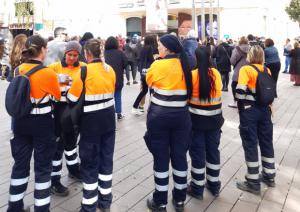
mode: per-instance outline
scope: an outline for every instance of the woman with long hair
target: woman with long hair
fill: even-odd
[[[203,193],[205,182],[205,171],[206,173],[206,182],[208,190],[215,196],[219,195],[220,188],[221,184],[219,180],[220,164],[220,153],[218,149],[220,144],[221,130],[224,120],[221,109],[222,105],[221,97],[222,95],[222,80],[219,72],[210,65],[210,53],[207,47],[201,47],[195,50],[197,62],[197,70],[192,71],[193,89],[192,97],[189,103],[189,110],[191,114],[192,124],[192,143],[189,152],[191,157],[192,163],[191,175],[192,179],[187,191],[190,195],[198,199],[203,199]]]

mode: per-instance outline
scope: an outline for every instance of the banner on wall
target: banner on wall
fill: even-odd
[[[168,17],[167,0],[145,0],[146,10],[146,31],[147,33],[160,32],[167,32],[168,28]]]

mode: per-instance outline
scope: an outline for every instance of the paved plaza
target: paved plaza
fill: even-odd
[[[237,179],[243,179],[246,169],[241,141],[238,128],[239,120],[237,110],[227,107],[232,99],[231,92],[223,93],[223,111],[226,122],[223,127],[220,147],[221,153],[221,170],[220,177],[222,184],[220,196],[215,198],[205,191],[203,202],[187,196],[185,212],[199,212],[203,211],[216,212],[250,212],[254,211],[267,212],[300,212],[300,87],[293,86],[289,79],[289,75],[280,74],[278,83],[279,91],[279,97],[273,105],[274,141],[277,174],[275,188],[268,188],[263,184],[261,197],[238,190],[235,185]],[[123,108],[126,118],[117,124],[117,135],[114,159],[113,184],[113,197],[112,212],[142,212],[147,211],[146,200],[151,194],[154,188],[152,156],[147,149],[143,139],[146,128],[145,122],[146,114],[140,117],[134,116],[130,113],[133,102],[139,91],[139,85],[125,86],[123,92]],[[0,212],[6,212],[7,205],[10,175],[13,162],[11,155],[9,140],[11,136],[10,127],[10,118],[5,111],[4,102],[5,91],[8,83],[0,80],[0,97],[1,101],[0,108]],[[66,168],[64,164],[62,182],[70,188],[70,195],[64,198],[52,196],[51,207],[51,212],[75,212],[80,208],[82,193],[82,183],[75,182],[68,178]],[[34,183],[33,171],[32,171],[24,203],[33,207],[34,201],[33,197]],[[169,198],[168,211],[173,212],[171,201],[172,178],[169,187]]]

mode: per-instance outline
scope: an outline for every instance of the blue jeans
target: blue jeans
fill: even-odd
[[[117,89],[119,90],[116,90],[114,95],[115,101],[115,110],[117,114],[122,113],[122,99],[121,97],[122,89]]]
[[[289,72],[289,70],[288,69],[291,62],[291,57],[287,56],[286,55],[285,63],[285,67],[284,72]]]

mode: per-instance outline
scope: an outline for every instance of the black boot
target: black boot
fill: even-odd
[[[273,178],[269,178],[267,177],[262,173],[260,176],[261,179],[263,183],[264,183],[269,187],[275,187],[275,179]]]
[[[193,190],[192,186],[190,184],[187,188],[187,194],[199,200],[203,200],[203,194],[196,194]]]
[[[51,193],[57,196],[68,196],[69,192],[68,188],[62,185],[60,181],[56,182],[51,185]]]
[[[160,204],[162,205],[157,205],[152,198],[148,199],[147,200],[147,207],[153,212],[164,212],[168,211],[166,209],[166,205]]]
[[[247,181],[240,181],[236,183],[237,188],[239,188],[241,190],[249,192],[254,194],[259,195],[261,194],[260,185],[261,184],[256,184],[258,185],[251,183],[250,183]]]
[[[183,201],[179,202],[177,202],[173,199],[172,198],[172,202],[176,212],[183,212],[184,210],[184,202]]]
[[[220,180],[217,184],[216,182],[216,185],[213,185],[213,186],[208,183],[206,183],[206,187],[211,194],[215,197],[218,197],[220,192],[221,184]]]

